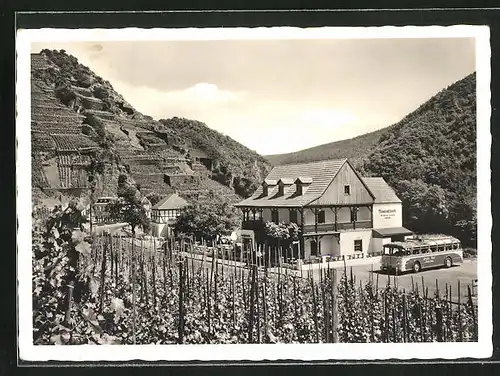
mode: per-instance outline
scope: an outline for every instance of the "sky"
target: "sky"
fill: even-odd
[[[44,48],[65,50],[106,80],[131,104],[139,111],[156,119],[182,117],[200,121],[263,155],[291,152],[326,143],[355,137],[396,123],[439,91],[475,71],[475,43],[473,38],[427,38],[423,39],[295,40],[263,40],[84,42],[32,43],[32,52],[38,52]]]

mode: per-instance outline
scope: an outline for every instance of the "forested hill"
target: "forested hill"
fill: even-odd
[[[364,158],[361,164],[362,174],[381,176],[392,186],[403,201],[405,224],[413,230],[421,232],[443,232],[459,236],[466,244],[474,246],[476,242],[476,109],[476,77],[474,73],[444,89],[399,122],[388,129],[382,134],[378,143]]]
[[[380,137],[388,128],[385,128],[349,139],[320,145],[310,148],[291,153],[271,155],[264,156],[272,165],[277,165],[308,162],[331,159],[348,158],[356,165],[369,151],[373,149],[378,142]]]

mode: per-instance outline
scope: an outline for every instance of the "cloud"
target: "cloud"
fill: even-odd
[[[222,90],[217,87],[217,85],[209,83],[198,83],[183,90],[167,92],[165,94],[179,101],[188,101],[192,104],[192,101],[208,104],[220,104],[229,103],[241,100],[244,94],[240,93],[236,93],[228,90]]]
[[[242,102],[246,93],[220,89],[217,85],[210,83],[198,83],[189,87],[179,90],[164,91],[146,86],[132,86],[120,80],[111,80],[112,84],[115,90],[121,93],[127,101],[133,105],[138,110],[157,119],[166,118],[173,116],[183,116],[192,118],[200,114],[220,110],[232,104]]]

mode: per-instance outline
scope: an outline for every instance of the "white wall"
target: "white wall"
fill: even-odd
[[[340,256],[340,247],[336,237],[332,235],[327,235],[322,237],[322,238],[318,240],[321,245],[320,255],[329,255]],[[306,260],[311,254],[311,241],[316,239],[313,237],[306,237],[304,240],[304,247],[305,255],[303,255],[301,249],[301,257],[304,257]]]
[[[390,204],[373,204],[373,229],[383,228],[402,227],[402,203],[392,203]]]
[[[370,248],[372,236],[372,230],[371,229],[367,230],[346,231],[340,233],[340,249],[342,255],[347,255],[361,252],[354,252],[354,240],[362,240],[362,252],[367,253]]]

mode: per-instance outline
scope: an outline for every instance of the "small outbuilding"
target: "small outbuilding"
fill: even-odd
[[[152,234],[157,237],[161,236],[166,238],[172,235],[172,228],[182,209],[188,206],[188,202],[176,193],[174,193],[161,200],[151,208]]]

